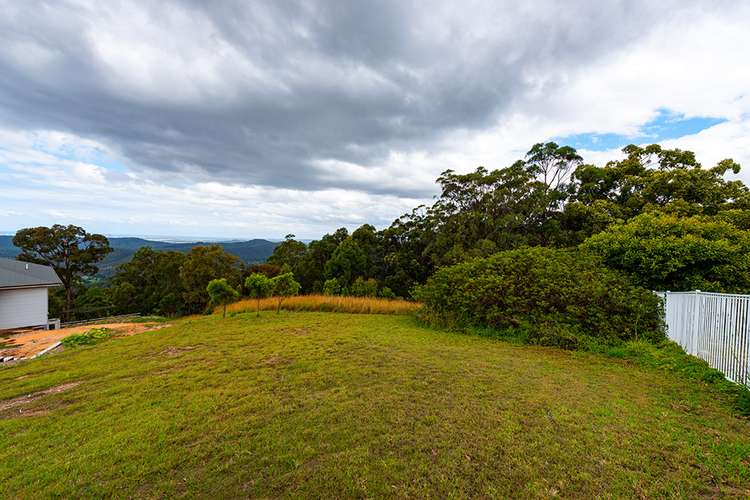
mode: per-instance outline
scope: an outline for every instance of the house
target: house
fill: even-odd
[[[62,283],[54,269],[48,266],[0,258],[0,330],[27,327],[48,327],[48,288],[61,287]]]

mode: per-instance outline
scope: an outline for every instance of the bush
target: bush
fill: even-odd
[[[109,337],[111,332],[109,328],[94,328],[82,334],[77,334],[66,337],[61,340],[62,345],[69,348],[84,345],[93,345]]]
[[[277,308],[277,313],[280,312],[282,303],[285,297],[289,297],[298,295],[301,286],[294,278],[293,272],[286,272],[288,273],[281,274],[271,279],[271,286],[273,295],[278,299]]]
[[[338,295],[341,293],[341,286],[336,278],[332,278],[327,280],[326,280],[323,286],[323,295],[329,296]]]
[[[632,339],[660,340],[664,338],[660,315],[660,299],[649,291],[632,285],[626,276],[603,266],[596,258],[582,252],[535,247],[502,252],[438,270],[424,285],[415,289],[414,296],[425,304],[420,317],[433,324],[450,327],[488,327],[495,330],[504,330],[510,335],[534,344],[551,345],[572,349],[594,344],[612,345]]]
[[[209,282],[206,288],[210,298],[211,305],[216,306],[223,306],[223,317],[226,317],[226,306],[239,298],[239,293],[229,285],[226,279],[222,278],[220,279],[214,279]]]
[[[598,255],[608,267],[629,273],[637,284],[653,290],[684,291],[698,289],[705,291],[733,293],[747,293],[750,289],[750,231],[742,230],[725,221],[703,217],[679,217],[674,215],[655,213],[644,213],[624,223],[615,225],[606,230],[587,239],[582,245],[582,249]]]
[[[377,296],[378,290],[378,284],[376,280],[372,278],[365,280],[361,277],[358,277],[353,283],[350,290],[351,295],[361,297],[373,297]]]

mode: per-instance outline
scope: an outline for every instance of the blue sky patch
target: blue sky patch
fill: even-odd
[[[86,146],[82,147],[74,143],[66,143],[51,149],[45,142],[39,141],[32,144],[32,149],[52,155],[62,160],[80,161],[81,162],[93,164],[106,169],[110,171],[122,173],[128,171],[128,167],[119,160],[114,158],[101,149]]]
[[[571,146],[577,149],[600,151],[621,148],[629,144],[657,143],[662,141],[695,134],[708,128],[727,121],[725,118],[703,117],[694,117],[686,118],[684,114],[671,112],[665,109],[660,109],[656,118],[642,125],[637,135],[627,135],[611,133],[586,133],[554,138],[555,142]]]

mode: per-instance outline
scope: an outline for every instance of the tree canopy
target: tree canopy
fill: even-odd
[[[18,230],[13,239],[13,244],[21,250],[18,260],[46,265],[53,267],[62,281],[65,292],[65,307],[64,314],[66,319],[70,319],[74,308],[74,288],[79,284],[82,277],[96,274],[98,270],[97,264],[112,250],[106,237],[100,234],[89,233],[80,227],[72,225],[65,226],[56,224],[51,227],[37,227]]]
[[[379,231],[367,223],[351,233],[342,228],[306,245],[289,237],[268,262],[287,265],[299,280],[304,293],[334,290],[326,282],[335,278],[343,293],[351,293],[350,287],[359,279],[377,281],[379,289],[408,298],[414,286],[423,283],[440,267],[525,246],[573,248],[592,236],[644,214],[658,212],[680,218],[698,216],[718,218],[742,229],[750,229],[750,193],[741,181],[727,179],[727,174],[739,172],[739,164],[725,159],[712,168],[702,168],[692,152],[675,149],[665,149],[658,145],[642,146],[630,145],[623,149],[624,157],[601,166],[586,164],[574,148],[548,142],[535,144],[522,159],[504,168],[493,170],[481,167],[467,174],[446,170],[437,178],[441,192],[432,205],[419,207],[395,220],[390,226]]]
[[[272,292],[275,284],[266,275],[259,273],[253,273],[245,279],[245,287],[248,293],[249,297],[256,299],[256,316],[259,316],[260,306],[260,300],[269,296]]]
[[[235,300],[239,297],[239,293],[227,283],[225,278],[220,279],[214,279],[209,282],[206,288],[206,290],[210,298],[210,303],[215,306],[222,306],[223,308],[222,317],[226,317],[226,305]]]
[[[705,291],[736,293],[746,293],[750,291],[750,231],[740,229],[727,222],[704,216],[681,217],[677,215],[649,212],[637,216],[627,222],[614,225],[584,242],[582,248],[600,256],[607,266],[629,273],[637,283],[652,290],[670,290],[674,291],[699,289]]]
[[[196,246],[187,254],[180,270],[180,275],[184,289],[183,296],[186,312],[191,313],[203,312],[210,300],[206,287],[211,280],[225,278],[231,287],[235,288],[239,286],[241,277],[241,264],[238,258],[225,251],[221,246],[215,245],[208,246]]]
[[[264,264],[245,265],[216,245],[194,247],[187,255],[143,248],[117,270],[109,288],[93,289],[74,302],[74,289],[82,287],[83,279],[97,272],[97,264],[110,250],[105,236],[90,234],[75,226],[21,229],[13,242],[22,249],[19,259],[53,265],[65,284],[67,312],[78,302],[80,308],[165,314],[198,313],[206,309],[210,299],[207,287],[212,280],[225,279],[231,288],[258,299],[270,285],[279,299],[298,292],[411,298],[413,290],[444,267],[528,247],[571,249],[595,256],[603,265],[629,274],[635,282],[650,289],[727,291],[750,293],[748,233],[750,229],[750,192],[743,182],[731,178],[741,167],[729,158],[704,169],[692,152],[653,145],[623,147],[622,157],[600,166],[585,163],[575,148],[548,142],[533,145],[524,157],[503,168],[491,170],[482,166],[466,173],[444,170],[437,179],[439,193],[432,204],[418,206],[380,230],[367,223],[351,232],[343,227],[306,244],[290,233]],[[52,294],[52,308],[59,307],[60,294]]]

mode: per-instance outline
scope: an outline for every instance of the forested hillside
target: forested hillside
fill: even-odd
[[[591,313],[590,299],[622,314],[623,323],[634,321],[633,337],[640,336],[645,322],[652,326],[655,306],[644,310],[643,290],[693,290],[738,293],[750,293],[750,189],[735,177],[741,166],[729,159],[704,168],[690,151],[651,146],[626,146],[621,157],[602,166],[587,164],[574,148],[550,143],[536,143],[522,159],[495,171],[482,167],[464,174],[446,170],[436,179],[441,191],[431,206],[419,206],[381,230],[367,223],[352,231],[344,226],[309,243],[289,235],[279,244],[263,240],[214,244],[157,242],[133,238],[106,238],[73,226],[19,230],[18,244],[28,250],[21,260],[54,264],[59,273],[70,273],[68,315],[81,317],[109,312],[177,315],[199,313],[216,304],[206,289],[211,280],[222,280],[228,296],[256,294],[250,284],[266,279],[292,280],[301,294],[418,298],[433,310],[435,322],[511,327],[539,335],[539,324],[547,324],[544,343],[578,345],[612,319],[603,311],[594,327],[588,323],[578,332],[558,323],[560,317],[571,319],[572,296],[580,297],[576,306]],[[533,279],[538,288],[535,298],[559,294],[556,304],[517,301],[529,287],[526,279],[532,266],[544,262]],[[579,288],[581,281],[593,286],[607,282],[619,291],[612,296],[607,289]],[[498,304],[500,291],[509,295],[509,304]],[[76,269],[67,269],[70,254],[76,256]],[[50,309],[57,312],[60,308],[55,294]],[[528,249],[535,247],[550,249],[547,253]],[[436,276],[441,269],[454,268]]]
[[[112,251],[99,265],[100,274],[108,277],[115,273],[117,266],[129,261],[139,248],[147,246],[159,251],[175,251],[186,253],[196,246],[202,246],[210,244],[203,242],[178,242],[180,243],[157,241],[134,237],[108,237]],[[263,262],[271,255],[277,243],[262,239],[254,239],[246,241],[234,241],[211,243],[221,246],[229,253],[239,258],[244,262],[249,264]],[[15,258],[20,251],[12,243],[13,235],[0,235],[0,257],[9,258]]]

